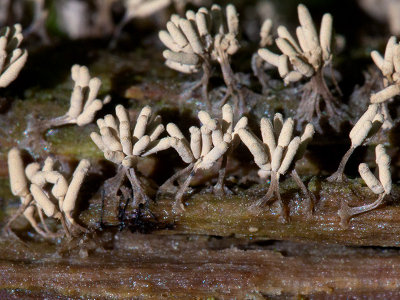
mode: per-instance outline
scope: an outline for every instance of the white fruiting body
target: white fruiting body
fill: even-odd
[[[7,87],[10,83],[16,79],[21,70],[25,64],[27,60],[28,55],[27,50],[23,50],[18,47],[22,41],[23,37],[22,32],[22,28],[20,24],[16,24],[11,27],[5,27],[1,30],[0,35],[0,88]]]
[[[221,122],[217,122],[214,118],[213,120],[208,113],[204,111],[200,111],[198,115],[199,119],[203,126],[201,131],[206,130],[211,131],[211,140],[213,147],[226,143],[232,151],[238,144],[240,140],[238,137],[238,132],[239,130],[247,127],[248,121],[247,117],[243,117],[239,119],[235,126],[234,121],[234,117],[233,108],[229,104],[225,104],[222,108],[222,115]]]
[[[376,134],[381,127],[384,121],[384,117],[379,111],[379,104],[371,104],[366,111],[360,118],[353,127],[349,134],[351,141],[351,145],[350,149],[346,152],[342,159],[340,163],[337,171],[328,178],[328,181],[342,181],[344,176],[344,170],[348,160],[356,148],[360,146],[364,143],[367,138],[371,137]]]
[[[296,34],[297,39],[283,26],[279,26],[277,30],[278,36],[274,41],[281,52],[281,54],[272,53],[268,48],[259,48],[258,55],[269,64],[277,68],[280,76],[283,80],[285,84],[298,81],[304,78],[309,78],[308,82],[304,84],[302,91],[301,100],[298,107],[296,117],[300,124],[312,122],[316,129],[320,132],[322,132],[319,120],[326,117],[329,123],[336,131],[340,130],[340,117],[342,112],[335,97],[334,97],[325,81],[323,70],[326,66],[331,65],[332,57],[331,42],[333,37],[332,16],[328,13],[323,16],[320,28],[319,36],[308,9],[302,3],[298,7],[298,15],[300,26],[297,27]],[[265,79],[260,79],[265,91],[266,83],[261,81],[269,78],[262,72],[254,68],[257,77]],[[341,93],[334,77],[331,78],[339,94]],[[326,115],[322,114],[322,110],[326,110]],[[320,105],[323,100],[324,105]]]
[[[367,164],[363,163],[359,164],[359,173],[362,178],[371,191],[379,196],[377,200],[370,204],[365,205],[358,207],[349,207],[346,202],[342,201],[341,207],[338,213],[341,219],[341,226],[347,227],[349,219],[355,215],[370,211],[374,209],[380,205],[386,196],[390,194],[392,187],[392,182],[390,168],[390,158],[388,154],[387,154],[383,145],[379,143],[375,149],[376,163],[378,168],[379,174],[378,178],[372,173]]]
[[[259,175],[263,177],[271,175],[271,184],[265,197],[259,201],[254,205],[257,207],[267,203],[275,193],[280,202],[279,185],[279,180],[280,176],[285,175],[291,168],[292,175],[309,198],[310,196],[305,186],[298,177],[297,173],[294,173],[294,167],[297,160],[301,159],[304,154],[306,146],[312,138],[314,131],[314,127],[309,123],[301,137],[293,137],[294,121],[290,118],[283,121],[282,114],[276,113],[273,122],[266,118],[261,119],[260,125],[262,140],[255,136],[250,130],[242,128],[238,130],[238,134],[241,140],[253,155],[255,162],[260,169]]]
[[[385,129],[389,129],[393,127],[394,123],[391,118],[387,105],[389,100],[396,96],[400,95],[400,45],[397,41],[396,37],[394,35],[388,40],[383,58],[378,51],[371,51],[371,57],[376,66],[378,67],[381,72],[383,76],[383,89],[375,93],[371,94],[370,99],[371,103],[376,103],[381,104],[381,110],[384,116],[385,121],[383,127]]]
[[[222,110],[222,126],[216,120],[212,119],[208,113],[202,110],[198,114],[199,119],[202,124],[200,128],[193,126],[189,129],[190,135],[190,141],[187,140],[179,128],[173,123],[169,123],[166,127],[169,136],[161,140],[159,144],[144,154],[146,156],[171,147],[175,149],[178,154],[181,158],[188,166],[184,169],[176,173],[161,186],[160,190],[173,186],[174,181],[183,176],[189,174],[184,183],[176,194],[174,208],[176,212],[183,210],[182,200],[184,193],[189,186],[193,177],[197,171],[210,169],[218,160],[226,155],[228,148],[233,147],[233,143],[237,144],[236,134],[239,128],[244,128],[247,124],[247,118],[243,117],[233,129],[233,113],[232,109],[229,105],[225,105]]]
[[[271,33],[273,24],[271,19],[266,19],[263,23],[261,27],[260,34],[260,46],[263,47],[264,47],[268,45],[272,45],[273,42],[273,38]]]
[[[29,175],[25,176],[25,172],[32,175],[41,169],[39,164],[30,164],[30,168],[24,168],[24,164],[22,158],[21,151],[17,148],[12,148],[8,154],[8,166],[11,190],[14,196],[19,196],[21,201],[21,205],[16,213],[7,223],[5,227],[10,227],[12,222],[21,214],[25,215],[24,216],[36,231],[43,236],[46,236],[46,232],[43,231],[38,225],[34,216],[35,208],[32,204],[33,198],[29,190],[27,176],[29,179]]]
[[[381,103],[387,101],[395,96],[400,94],[400,45],[397,41],[396,37],[392,36],[388,41],[385,51],[384,57],[382,57],[378,51],[371,51],[371,57],[375,64],[380,70],[384,78],[384,89],[376,93],[371,95],[371,103]]]
[[[71,76],[74,82],[74,85],[70,100],[70,107],[66,114],[62,116],[49,120],[45,121],[45,127],[49,128],[69,124],[76,124],[79,126],[83,126],[93,122],[96,113],[103,108],[103,106],[111,101],[111,96],[106,96],[103,100],[97,99],[97,96],[101,86],[101,80],[96,77],[91,78],[87,66],[74,65],[71,69]]]
[[[225,104],[222,108],[222,114],[220,123],[216,119],[212,119],[208,113],[203,111],[199,112],[198,116],[200,121],[203,125],[201,131],[211,131],[211,141],[207,140],[209,145],[208,150],[214,145],[212,152],[219,156],[222,152],[222,161],[219,170],[218,180],[213,189],[214,193],[220,195],[225,194],[225,187],[224,185],[226,169],[228,159],[228,155],[237,147],[240,141],[238,134],[239,130],[247,127],[248,123],[247,117],[243,117],[238,120],[236,124],[234,122],[234,116],[233,109],[229,104]]]
[[[384,129],[388,129],[394,126],[394,124],[392,120],[387,106],[387,102],[396,96],[400,95],[400,45],[397,41],[396,37],[392,36],[388,41],[383,58],[380,53],[376,51],[371,51],[371,57],[375,64],[380,70],[383,76],[383,89],[375,93],[371,94],[370,99],[371,103],[376,103],[381,104],[381,110],[384,116],[385,120],[383,127]]]
[[[238,133],[242,141],[247,147],[253,155],[255,161],[263,175],[272,171],[276,172],[278,177],[285,174],[291,165],[295,163],[294,157],[297,160],[303,158],[301,157],[295,156],[300,147],[303,149],[312,137],[314,132],[313,127],[311,124],[307,126],[305,132],[301,138],[297,137],[293,138],[294,122],[290,117],[282,124],[282,114],[275,114],[274,121],[274,125],[268,118],[262,118],[260,125],[262,141],[257,138],[249,129],[240,129]]]
[[[234,127],[234,117],[233,108],[229,104],[225,104],[222,108],[222,118],[220,123],[216,120],[211,118],[211,117],[208,113],[204,111],[199,111],[198,116],[200,121],[205,128],[212,132],[211,138],[214,145],[221,141],[223,141],[233,146],[233,142],[235,142],[235,147],[239,141],[238,137],[238,133],[239,129],[246,128],[248,123],[247,117],[243,117],[238,120]]]
[[[40,207],[45,213],[48,217],[53,217],[59,219],[61,218],[61,215],[56,206],[49,198],[46,194],[40,187],[35,184],[31,184],[30,188],[31,194],[32,192],[33,197]]]
[[[363,163],[362,162],[359,166],[358,170],[361,177],[365,182],[370,189],[376,194],[381,194],[385,191],[382,185],[379,181],[370,170],[367,164]]]
[[[217,5],[212,5],[211,12],[204,8],[200,8],[197,13],[190,11],[186,11],[186,18],[182,18],[176,15],[172,15],[170,20],[167,24],[167,30],[160,31],[159,38],[169,50],[164,51],[163,54],[166,60],[166,65],[178,71],[187,71],[184,73],[194,73],[199,71],[199,68],[205,59],[218,60],[218,54],[214,47],[217,34],[222,36],[224,41],[226,41],[226,47],[225,51],[230,55],[234,54],[239,49],[239,44],[237,40],[238,30],[238,16],[234,6],[229,4],[226,8],[226,22],[223,18],[221,8]]]
[[[90,136],[93,141],[104,154],[105,158],[119,166],[119,169],[124,172],[130,181],[133,189],[134,198],[137,204],[150,202],[136,174],[135,170],[138,158],[145,155],[146,152],[165,150],[171,147],[169,140],[165,139],[158,140],[158,138],[164,130],[160,117],[152,114],[150,106],[145,106],[140,112],[135,125],[131,124],[128,112],[122,105],[117,105],[116,110],[117,119],[112,115],[107,115],[102,119],[97,119],[97,124],[100,130],[100,134],[96,132],[92,132]]]
[[[258,53],[254,53],[251,60],[251,67],[254,74],[258,79],[263,88],[263,91],[267,91],[269,78],[265,73],[264,70],[266,66],[265,59],[261,58]],[[259,45],[262,49],[267,46],[271,46],[273,43],[273,38],[272,31],[273,23],[271,19],[267,19],[261,24],[260,35],[260,40]],[[270,55],[272,57],[267,61],[279,61],[274,57],[278,55],[268,51],[264,54],[268,56]],[[273,65],[279,69],[279,62],[278,64]],[[283,70],[279,70],[280,73]]]
[[[67,235],[69,235],[69,231],[65,223],[64,215],[61,213],[63,200],[68,187],[68,183],[62,174],[53,170],[54,162],[51,158],[47,158],[41,169],[39,163],[32,163],[27,166],[25,170],[26,175],[30,182],[30,190],[33,200],[37,207],[37,211],[40,217],[46,233],[44,237],[51,237],[53,235],[48,229],[44,222],[42,210],[47,217],[53,218],[61,220],[62,224]],[[50,193],[45,187],[47,183],[54,185]],[[54,203],[53,198],[55,198],[58,202],[58,206]],[[36,231],[40,234],[42,232]]]
[[[64,221],[64,215],[70,224],[75,226],[80,227],[74,220],[71,215],[75,208],[79,191],[90,166],[89,161],[85,160],[81,161],[74,173],[70,185],[62,174],[54,169],[54,160],[48,156],[41,168],[39,163],[31,163],[24,167],[20,151],[16,148],[12,148],[8,154],[8,163],[10,178],[10,183],[13,194],[21,198],[21,207],[14,217],[9,221],[6,227],[9,227],[12,221],[22,213],[35,230],[44,237],[52,237],[54,236],[48,229],[42,218],[42,211],[49,217],[61,220],[66,234],[69,235],[69,230]],[[33,204],[37,204],[38,212],[41,217],[45,232],[40,228],[37,223],[34,216],[35,211]],[[52,185],[51,191],[47,185]],[[57,200],[57,204],[54,200]]]
[[[67,219],[70,223],[75,224],[72,214],[75,208],[78,195],[80,189],[87,174],[90,167],[90,163],[87,159],[82,159],[79,163],[74,172],[72,176],[72,179],[70,183],[66,192],[64,200],[61,208],[65,215]]]
[[[241,129],[237,132],[241,140],[249,150],[253,156],[255,162],[261,171],[267,172],[271,172],[271,165],[269,162],[269,153],[267,153],[265,146],[252,132],[246,129]]]
[[[260,49],[258,53],[262,58],[270,64],[278,67],[280,75],[286,83],[300,80],[303,77],[311,77],[323,67],[331,62],[332,56],[331,50],[332,30],[332,16],[329,14],[324,14],[321,24],[319,37],[308,9],[301,3],[298,7],[298,12],[300,24],[296,31],[298,42],[295,39],[284,26],[279,26],[277,31],[279,36],[276,40],[276,44],[283,54],[279,55],[273,53],[269,50],[265,48]]]
[[[19,149],[13,147],[8,154],[8,166],[10,182],[11,191],[14,196],[25,197],[29,194],[28,185],[27,180],[25,176],[24,165],[21,154]]]
[[[162,42],[168,49],[163,52],[163,55],[166,60],[165,64],[170,68],[183,73],[198,73],[202,67],[203,72],[203,76],[200,84],[194,86],[194,89],[202,86],[202,97],[207,104],[209,109],[211,106],[208,95],[208,84],[212,71],[212,62],[216,62],[220,65],[225,83],[228,88],[227,98],[237,92],[240,101],[243,102],[242,97],[238,91],[237,80],[230,66],[229,58],[238,51],[240,45],[238,40],[239,28],[239,23],[238,14],[235,8],[232,4],[227,5],[225,17],[223,14],[221,7],[215,4],[209,10],[203,7],[196,12],[190,10],[186,12],[185,18],[176,15],[172,15],[170,21],[166,24],[167,30],[159,31],[159,37]]]
[[[99,149],[103,152],[106,159],[111,161],[116,164],[124,166],[128,168],[135,166],[138,157],[147,151],[160,147],[158,144],[165,145],[164,140],[157,140],[160,135],[164,130],[163,124],[160,124],[160,119],[157,115],[152,115],[151,108],[146,105],[140,112],[135,126],[131,127],[131,123],[126,109],[121,105],[117,105],[116,110],[117,119],[111,114],[105,116],[104,119],[98,119],[97,124],[100,130],[100,134],[96,132],[92,132],[90,136]]]
[[[294,124],[293,120],[290,118],[285,121],[281,130],[278,129],[278,142],[276,139],[273,126],[269,119],[263,118],[261,121],[261,133],[263,141],[259,140],[253,133],[246,129],[241,129],[238,133],[242,141],[247,147],[253,155],[255,162],[263,174],[268,173],[272,171],[276,173],[277,177],[286,173],[300,145],[300,137],[298,141],[296,138],[292,139]],[[290,143],[292,143],[290,147],[288,147]],[[286,154],[284,155],[285,150],[286,150]]]
[[[370,104],[366,112],[360,117],[360,118],[353,127],[349,134],[352,143],[352,147],[356,147],[360,146],[367,137],[372,127],[374,120],[380,120],[382,116],[378,111],[378,105],[374,104]]]
[[[189,129],[191,134],[190,142],[186,139],[178,127],[173,123],[169,123],[166,129],[169,135],[170,135],[169,140],[170,147],[174,148],[180,156],[184,162],[188,164],[192,163],[194,164],[193,169],[195,171],[202,169],[209,169],[226,151],[228,147],[228,144],[222,140],[217,141],[212,139],[212,134],[219,130],[215,128],[213,131],[208,129],[207,125],[204,125],[200,128],[193,126]],[[154,153],[154,150],[144,154],[147,155]],[[208,119],[208,124],[212,123],[213,119]],[[201,115],[206,112],[202,111],[199,115]],[[205,118],[209,117],[208,114]],[[222,135],[219,131],[218,134]]]

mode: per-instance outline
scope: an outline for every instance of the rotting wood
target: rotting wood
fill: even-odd
[[[356,294],[383,295],[389,296],[397,292],[400,285],[400,258],[398,250],[385,250],[370,248],[354,248],[285,242],[279,242],[263,245],[259,245],[243,240],[217,240],[204,237],[165,237],[125,233],[116,234],[111,250],[94,251],[85,258],[70,256],[63,258],[48,254],[43,257],[37,256],[34,261],[28,261],[16,253],[12,260],[0,259],[0,289],[7,289],[7,293],[12,294],[12,290],[29,293],[39,293],[46,287],[45,293],[55,297],[60,296],[119,299],[123,298],[144,297],[155,299],[210,297],[218,299],[264,299],[263,296],[330,295],[343,296]]]
[[[150,206],[150,210],[156,219],[144,219],[140,226],[156,234],[166,235],[177,234],[192,234],[203,235],[247,237],[263,240],[283,240],[339,244],[357,246],[399,246],[400,222],[400,212],[398,188],[395,186],[391,196],[386,198],[382,205],[373,211],[358,215],[352,218],[347,229],[340,226],[340,219],[338,212],[341,206],[341,201],[345,201],[351,207],[372,203],[375,198],[369,188],[360,184],[361,180],[348,180],[344,183],[332,183],[321,181],[314,177],[308,184],[309,190],[315,195],[314,212],[312,216],[308,217],[304,208],[304,196],[298,189],[294,181],[289,179],[281,183],[282,201],[287,205],[290,216],[288,222],[282,223],[279,219],[279,207],[274,204],[257,213],[252,212],[248,209],[260,196],[265,194],[267,186],[257,186],[235,196],[229,196],[217,197],[210,194],[197,191],[191,196],[186,197],[185,210],[180,216],[173,213],[173,195],[162,197]],[[96,229],[99,225],[101,204],[101,199],[94,199],[88,209],[80,215],[81,223]],[[106,199],[107,214],[104,219],[105,224],[117,226],[120,222],[117,218],[116,203],[111,199]],[[137,212],[127,211],[127,215],[137,216]],[[125,223],[129,227],[129,216]],[[137,223],[131,227],[138,228]]]

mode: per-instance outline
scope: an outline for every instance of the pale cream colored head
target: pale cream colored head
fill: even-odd
[[[18,148],[12,148],[8,153],[8,168],[10,181],[10,185],[13,195],[21,197],[26,197],[29,193],[28,187],[28,183],[27,179],[25,175],[25,169],[21,153]]]
[[[97,123],[100,130],[100,134],[93,132],[90,135],[93,141],[104,154],[105,158],[117,164],[121,164],[127,167],[132,167],[137,161],[135,157],[145,155],[149,155],[158,151],[164,150],[170,147],[170,140],[158,139],[164,130],[164,126],[160,122],[160,117],[152,114],[152,110],[149,106],[145,106],[140,112],[135,125],[131,126],[129,115],[125,108],[121,105],[117,105],[116,110],[117,119],[112,115],[105,116],[104,119],[98,119]],[[176,130],[170,126],[167,126],[167,131]]]
[[[314,128],[311,124],[307,124],[304,132],[301,137],[293,137],[294,122],[290,117],[284,121],[281,114],[276,114],[273,122],[266,118],[262,118],[260,125],[262,141],[257,138],[252,132],[247,129],[240,129],[238,133],[241,140],[246,146],[252,154],[255,162],[262,171],[260,176],[264,176],[271,171],[277,174],[278,177],[287,173],[289,169],[293,168],[296,161],[302,158],[305,152],[307,145],[311,140],[314,133]]]
[[[213,60],[217,62],[219,55],[216,49],[217,45],[221,49],[221,44],[223,40],[223,51],[228,55],[233,55],[239,48],[239,43],[237,39],[239,32],[239,23],[238,14],[235,8],[232,4],[227,5],[226,10],[226,18],[223,17],[222,8],[215,4],[211,7],[211,11],[203,7],[199,9],[196,13],[190,10],[186,12],[185,18],[176,15],[172,15],[170,21],[166,24],[167,30],[159,31],[159,37],[162,42],[168,49],[163,52],[163,55],[166,60],[166,65],[171,68],[184,73],[194,73],[199,71],[201,65],[206,60]]]
[[[275,41],[279,49],[283,55],[278,55],[265,48],[259,49],[258,53],[260,57],[270,64],[278,68],[279,73],[286,84],[297,81],[304,77],[311,77],[325,66],[331,62],[332,58],[331,44],[333,28],[333,17],[329,14],[325,14],[322,19],[319,36],[309,11],[302,3],[298,7],[298,13],[300,25],[296,31],[297,41],[284,25],[277,28],[278,37]]]
[[[395,96],[400,95],[400,45],[397,41],[396,37],[392,35],[389,39],[386,46],[385,52],[383,57],[379,52],[375,50],[371,52],[371,57],[373,61],[380,71],[381,71],[384,78],[383,82],[385,87],[380,91],[371,95],[370,99],[371,103],[382,103],[391,99]]]
[[[375,176],[370,170],[367,164],[363,163],[359,165],[359,173],[369,188],[376,194],[386,194],[386,195],[390,194],[392,186],[392,182],[390,168],[390,158],[387,154],[383,145],[381,144],[376,146],[376,162],[378,167],[379,175],[379,180]]]
[[[74,65],[71,69],[71,76],[74,82],[74,86],[70,101],[70,107],[65,116],[67,120],[66,123],[74,123],[79,126],[83,126],[93,122],[96,113],[103,108],[103,106],[111,101],[111,96],[107,96],[102,100],[96,98],[98,94],[102,83],[100,79],[96,77],[92,78],[90,76],[88,68],[86,66]]]
[[[22,28],[20,24],[16,24],[11,27],[6,27],[1,30],[0,43],[0,88],[7,87],[10,83],[16,79],[27,60],[28,56],[27,50],[23,50],[18,47],[22,41],[23,37],[22,32]]]

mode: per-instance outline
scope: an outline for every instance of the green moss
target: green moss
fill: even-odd
[[[91,159],[99,159],[103,157],[102,153],[92,141],[90,138],[90,133],[93,131],[98,131],[97,126],[93,125],[81,127],[72,125],[61,128],[49,130],[46,136],[47,141],[51,144],[51,149],[55,150],[51,152],[53,152],[69,157],[76,159],[88,158]]]

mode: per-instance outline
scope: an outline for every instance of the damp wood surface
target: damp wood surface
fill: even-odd
[[[52,247],[40,253],[38,246],[26,244],[25,249],[15,241],[1,242],[0,247],[9,249],[11,259],[0,259],[0,287],[3,295],[16,296],[21,299],[45,296],[48,299],[74,297],[105,299],[145,298],[154,299],[256,299],[304,296],[317,299],[323,295],[340,298],[362,295],[389,297],[397,296],[400,285],[400,258],[398,249],[364,248],[355,248],[286,242],[256,243],[250,240],[238,239],[219,239],[200,236],[186,236],[164,237],[123,232],[115,234],[112,238],[103,236],[93,237],[97,244],[90,249],[86,249],[89,253],[88,257],[76,255],[77,249],[60,250],[56,255]]]
[[[314,211],[312,216],[307,216],[303,208],[303,197],[292,180],[286,180],[281,186],[281,193],[289,212],[288,221],[284,223],[280,220],[276,204],[262,208],[256,213],[249,210],[250,205],[265,194],[268,185],[259,185],[237,195],[218,197],[208,193],[196,191],[186,197],[185,210],[182,214],[175,214],[172,207],[174,200],[171,196],[162,196],[150,205],[150,210],[153,216],[148,218],[144,216],[140,226],[154,234],[164,235],[185,234],[208,235],[227,237],[241,237],[252,238],[256,240],[284,240],[356,246],[384,246],[395,247],[399,245],[400,223],[399,188],[396,186],[391,197],[375,210],[352,217],[346,229],[341,226],[338,211],[343,200],[351,206],[361,206],[375,201],[376,196],[357,180],[349,180],[345,183],[328,183],[315,177],[310,179],[308,186],[310,190],[316,197]],[[101,216],[101,198],[94,198],[88,209],[80,215],[81,222],[91,228],[98,228]],[[108,213],[102,217],[105,224],[117,226],[121,221],[117,218],[120,199],[112,199],[106,198],[105,203]],[[128,211],[125,226],[138,229],[138,225],[133,217],[129,220],[129,215],[137,214],[136,211]]]

